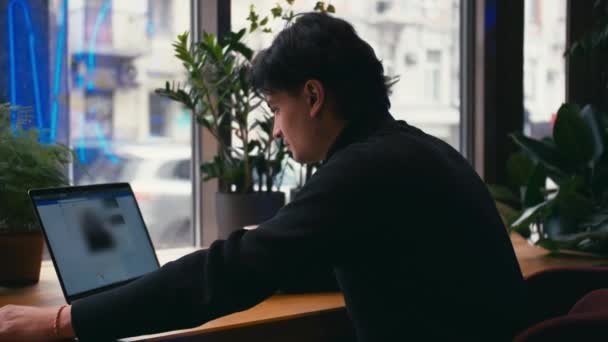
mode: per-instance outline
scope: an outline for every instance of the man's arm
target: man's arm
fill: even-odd
[[[57,320],[57,333],[61,339],[68,339],[73,338],[76,336],[72,326],[71,313],[71,305],[69,305],[62,310],[56,318]],[[58,312],[61,308],[57,308]]]
[[[357,235],[353,228],[361,209],[356,207],[361,198],[360,194],[369,178],[362,171],[351,167],[352,163],[335,163],[329,163],[312,178],[295,201],[282,208],[277,215],[254,230],[239,230],[230,235],[228,239],[215,241],[208,250],[198,251],[166,265],[160,269],[122,287],[75,301],[72,307],[72,322],[77,336],[82,339],[106,339],[140,335],[194,327],[221,316],[250,308],[273,294],[285,279],[293,278],[299,270],[308,270],[320,267],[330,267],[341,258],[351,239]]]
[[[20,341],[24,342],[33,341],[53,341],[66,339],[75,337],[71,322],[71,306],[63,307],[47,307],[43,308],[35,307],[12,305],[7,305],[0,308],[0,341]]]

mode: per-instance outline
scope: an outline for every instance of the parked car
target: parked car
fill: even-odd
[[[144,220],[156,248],[178,247],[193,244],[193,231],[191,225],[192,202],[191,163],[191,150],[189,145],[145,144],[139,145],[120,145],[113,149],[116,159],[104,158],[98,158],[88,169],[88,174],[75,181],[79,184],[92,184],[114,182],[126,182],[130,183],[138,202]]]

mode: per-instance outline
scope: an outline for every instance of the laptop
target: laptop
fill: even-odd
[[[121,286],[159,268],[159,263],[151,240],[132,190],[128,183],[114,183],[93,185],[29,190],[29,194],[45,238],[66,302],[70,303],[74,300]]]

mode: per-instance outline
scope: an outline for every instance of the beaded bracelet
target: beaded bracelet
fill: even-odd
[[[59,321],[62,310],[69,306],[66,304],[64,304],[58,309],[54,322],[53,326],[54,336],[59,338]]]

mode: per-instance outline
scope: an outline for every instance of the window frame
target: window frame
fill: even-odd
[[[207,247],[218,238],[218,232],[215,208],[215,195],[219,189],[218,180],[201,181],[200,172],[199,165],[204,161],[211,160],[217,154],[218,145],[213,136],[192,119],[192,183],[193,203],[192,218],[195,246],[200,247]],[[230,32],[231,8],[231,0],[191,0],[191,23],[192,31],[191,38],[195,41],[199,40],[203,32],[213,33],[220,37]],[[229,142],[229,136],[224,136],[225,140]]]

